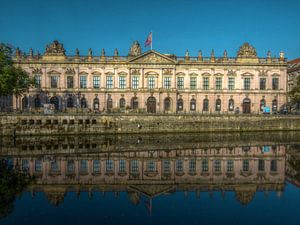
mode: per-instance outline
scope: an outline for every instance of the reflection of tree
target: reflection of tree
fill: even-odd
[[[24,188],[30,183],[32,179],[30,178],[28,174],[19,171],[8,167],[5,160],[0,160],[0,219],[5,217],[9,215],[13,210],[14,206],[14,202],[17,195],[21,193]]]

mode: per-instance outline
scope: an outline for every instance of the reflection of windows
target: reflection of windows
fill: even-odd
[[[184,77],[177,77],[177,88],[181,90],[182,89],[184,89]]]
[[[195,77],[191,77],[190,80],[190,88],[191,90],[195,90],[197,87],[197,78]]]
[[[67,163],[67,173],[71,173],[75,171],[75,167],[74,162],[73,160],[68,160]]]
[[[233,172],[234,170],[234,161],[232,160],[228,160],[227,163],[227,172]]]
[[[27,159],[23,159],[22,162],[22,170],[24,171],[28,171],[29,169],[29,161]]]
[[[203,159],[202,162],[202,172],[208,172],[209,167],[208,160],[209,159]]]
[[[156,162],[154,160],[151,160],[147,161],[147,171],[150,172],[155,172],[156,170]]]
[[[100,160],[93,160],[93,172],[95,173],[99,173],[101,170],[100,164]]]
[[[189,172],[195,172],[196,170],[196,159],[190,159],[189,164]]]
[[[87,173],[88,170],[87,165],[87,160],[80,160],[80,172],[83,173]]]
[[[215,160],[214,163],[214,171],[217,172],[221,172],[221,160]]]
[[[235,78],[233,77],[229,77],[228,80],[228,89],[231,90],[235,89]]]
[[[87,77],[85,76],[80,76],[80,88],[84,88],[82,89],[87,88]]]
[[[164,160],[163,163],[163,172],[165,173],[169,173],[170,171],[170,161],[168,160]]]
[[[139,171],[139,161],[137,160],[132,160],[131,163],[131,172],[134,173],[138,173]]]
[[[245,172],[249,171],[249,160],[243,160],[243,171]]]
[[[51,76],[51,88],[58,88],[58,81],[59,77],[57,76]]]
[[[113,172],[114,163],[112,159],[108,159],[107,161],[106,159],[106,172]]]
[[[164,77],[163,82],[164,80],[163,84],[163,87],[167,89],[170,89],[171,87],[171,77]]]
[[[271,160],[271,168],[270,168],[272,172],[276,172],[277,170],[277,160]]]
[[[250,85],[251,81],[250,83],[250,78],[244,78],[244,90],[250,90]]]
[[[177,160],[176,161],[176,169],[175,167],[176,171],[177,172],[183,172],[183,160],[179,159]]]
[[[37,159],[39,160],[35,160],[35,172],[42,172],[42,160],[41,160]]]
[[[258,171],[262,171],[261,172],[265,170],[265,161],[263,160],[259,160],[258,163]]]
[[[51,172],[59,172],[60,170],[60,166],[58,162],[57,161],[53,161],[52,163],[51,161],[51,167],[50,168]]]
[[[119,172],[126,172],[126,161],[124,159],[120,159],[119,162]]]

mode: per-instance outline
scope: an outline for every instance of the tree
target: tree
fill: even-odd
[[[30,78],[27,72],[25,71],[20,67],[18,67],[14,66],[12,58],[12,54],[13,52],[12,48],[5,44],[1,43],[0,44],[0,96],[3,96],[14,95],[17,97],[21,95],[26,91],[27,91],[31,84],[33,84],[33,79],[30,79]]]
[[[290,95],[292,105],[297,109],[299,110],[300,108],[300,76],[298,76],[297,79],[297,83],[295,87],[289,92],[289,97]]]

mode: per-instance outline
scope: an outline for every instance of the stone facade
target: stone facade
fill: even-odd
[[[223,57],[215,57],[213,50],[210,57],[203,57],[200,50],[197,57],[190,57],[188,50],[183,58],[170,54],[162,54],[154,50],[150,50],[143,53],[138,42],[134,42],[127,57],[119,56],[117,48],[112,56],[106,56],[104,48],[99,56],[94,56],[92,50],[88,50],[88,56],[81,56],[77,48],[74,56],[66,56],[64,46],[57,41],[55,41],[47,47],[44,55],[34,55],[32,49],[28,56],[20,54],[20,50],[16,50],[15,65],[20,66],[36,79],[36,85],[20,98],[14,102],[14,108],[26,110],[33,110],[47,103],[53,104],[57,110],[72,110],[72,108],[85,108],[90,111],[97,111],[122,112],[129,111],[155,113],[188,113],[192,112],[211,113],[232,113],[236,112],[253,113],[261,112],[264,106],[269,106],[273,111],[277,111],[281,105],[285,104],[287,99],[287,64],[282,52],[279,58],[272,57],[269,51],[266,58],[259,58],[254,47],[246,43],[241,46],[236,57],[228,57],[225,50]]]

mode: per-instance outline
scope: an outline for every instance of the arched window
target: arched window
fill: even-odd
[[[251,113],[251,100],[249,98],[245,98],[243,101],[243,106],[242,104],[243,112],[244,113]]]
[[[207,98],[203,100],[203,111],[209,111],[209,101]]]
[[[55,110],[59,110],[59,100],[57,96],[53,96],[50,100],[50,104],[53,104],[55,109]]]
[[[171,107],[171,99],[172,98],[168,97],[166,99],[165,97],[164,104],[164,110],[166,111],[170,111]]]
[[[196,101],[193,97],[193,99],[191,99],[190,104],[190,111],[196,111]]]
[[[138,109],[138,98],[137,97],[133,97],[131,100],[131,105],[132,109]]]
[[[232,99],[230,99],[228,105],[228,111],[234,111],[234,100]]]
[[[81,108],[87,108],[87,101],[85,97],[84,96],[81,100]]]
[[[272,102],[272,111],[275,112],[276,112],[278,107],[278,103],[277,99],[274,99]]]
[[[26,97],[25,95],[22,99],[22,108],[23,110],[28,109],[28,103],[29,103],[27,95]]]
[[[221,99],[218,99],[216,100],[215,111],[220,112],[221,110]]]
[[[74,106],[73,98],[70,96],[69,98],[68,96],[67,103],[67,108],[73,108]]]
[[[156,101],[155,97],[151,96],[147,99],[147,112],[150,113],[156,113]]]
[[[113,101],[111,97],[109,96],[107,100],[107,110],[111,110],[113,107]]]
[[[34,104],[35,108],[40,108],[41,106],[41,101],[39,97],[40,96],[36,96],[36,98],[34,100]]]
[[[264,111],[263,110],[266,105],[266,103],[265,99],[261,99],[260,104],[260,111]]]
[[[100,106],[99,100],[96,96],[96,98],[94,98],[93,103],[93,109],[95,110],[99,110]]]
[[[119,103],[120,108],[124,109],[125,107],[126,102],[124,98],[120,98]]]
[[[183,111],[183,100],[181,97],[179,100],[178,98],[177,107],[177,111]]]

